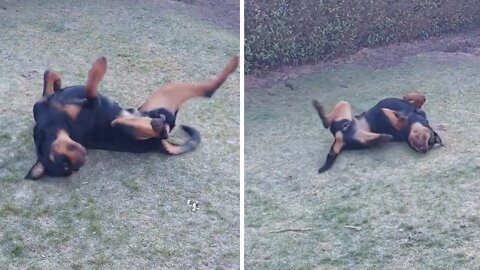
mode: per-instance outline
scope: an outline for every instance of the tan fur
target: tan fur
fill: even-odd
[[[166,140],[162,140],[161,143],[163,146],[166,152],[167,152],[172,155],[178,155],[186,152],[184,147],[183,146],[174,144]]]
[[[403,100],[413,105],[417,108],[419,109],[422,107],[426,100],[426,98],[424,94],[412,92],[413,93],[408,93],[403,96]]]
[[[428,148],[428,141],[430,140],[431,134],[430,129],[424,126],[419,123],[416,123],[412,124],[410,133],[408,139],[411,145],[418,151],[426,151]]]
[[[343,135],[339,130],[335,135],[335,141],[332,149],[336,153],[334,154],[339,154],[341,151],[344,145],[343,139]]]
[[[153,93],[144,104],[139,107],[139,111],[144,111],[142,112],[150,111],[161,108],[167,109],[170,113],[175,114],[183,103],[189,99],[195,97],[201,97],[213,94],[216,89],[220,87],[230,74],[234,72],[237,67],[240,59],[236,56],[231,59],[226,67],[223,71],[217,78],[202,84],[174,83],[168,84]]]
[[[152,119],[153,118],[141,116],[137,116],[126,111],[122,111],[120,115],[111,122],[111,126],[120,125],[128,126],[134,130],[136,139],[142,140],[159,137],[160,134],[153,130],[151,123]],[[168,124],[165,124],[167,134],[170,130]]]
[[[326,115],[324,111],[323,107],[318,100],[314,100],[313,105],[317,111],[320,117],[325,128],[328,128],[331,124],[333,121],[347,120],[351,121],[353,117],[351,107],[349,103],[345,101],[341,101],[335,105],[330,114]]]
[[[67,114],[72,120],[76,120],[81,110],[81,107],[78,105],[70,104],[62,105],[55,103],[51,103],[51,104],[56,110],[61,111]]]
[[[107,66],[107,61],[105,57],[101,57],[95,61],[88,73],[88,78],[86,82],[86,94],[89,99],[97,97],[98,93],[97,87],[103,78],[106,72]]]
[[[44,82],[45,93],[43,94],[46,96],[52,95],[55,91],[61,88],[61,82],[60,75],[57,73],[53,71],[49,70]]]
[[[349,103],[344,101],[340,101],[342,102],[337,103],[330,114],[327,117],[330,123],[334,121],[347,120],[351,121],[353,117],[351,107]]]
[[[72,164],[77,164],[80,160],[84,158],[86,151],[84,147],[78,143],[72,140],[69,135],[65,130],[59,130],[57,133],[57,137],[52,144],[51,151],[49,156],[50,160],[54,162],[54,154],[61,155],[65,155],[69,159]],[[73,146],[75,150],[69,149],[69,145]],[[79,154],[82,155],[83,156],[79,156]]]
[[[395,129],[399,131],[403,129],[405,127],[406,121],[407,120],[405,117],[399,116],[398,115],[396,112],[390,109],[386,108],[382,108],[382,110],[385,115],[388,119],[390,123]]]

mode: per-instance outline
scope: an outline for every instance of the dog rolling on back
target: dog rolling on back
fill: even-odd
[[[115,151],[138,152],[161,151],[170,155],[176,155],[192,151],[199,145],[201,139],[198,131],[192,127],[180,126],[189,135],[189,139],[181,144],[175,144],[167,140],[170,132],[175,126],[177,113],[184,102],[195,97],[203,97],[210,98],[236,68],[239,61],[238,57],[233,57],[221,73],[214,79],[201,84],[173,83],[167,85],[154,92],[146,102],[137,109],[124,109],[104,96],[99,94],[97,89],[107,69],[107,59],[103,57],[94,62],[89,72],[85,85],[72,86],[62,88],[60,77],[58,73],[49,70],[44,73],[44,86],[41,100],[36,103],[33,110],[35,122],[33,135],[36,149],[37,161],[27,174],[26,179],[38,179],[45,175],[54,176],[66,176],[70,175],[84,165],[86,158],[86,149],[101,149]]]
[[[344,150],[362,149],[390,141],[404,141],[408,143],[411,148],[418,152],[424,153],[436,144],[443,145],[439,135],[430,127],[425,113],[421,108],[426,100],[423,95],[415,93],[406,94],[403,99],[393,98],[389,98],[382,100],[369,110],[357,116],[352,116],[351,107],[348,102],[343,101],[334,106],[331,112],[327,115],[319,101],[314,100],[313,105],[319,115],[324,127],[329,129],[334,137],[334,142],[331,147],[325,162],[318,172],[322,173],[331,168],[338,155]]]

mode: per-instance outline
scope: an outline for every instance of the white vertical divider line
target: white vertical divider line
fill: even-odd
[[[244,269],[245,242],[244,214],[244,199],[245,183],[244,178],[245,174],[244,169],[244,145],[245,141],[244,122],[244,96],[245,92],[244,85],[244,32],[244,0],[240,0],[240,269]]]

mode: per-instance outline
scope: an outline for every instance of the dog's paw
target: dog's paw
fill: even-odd
[[[394,140],[394,137],[392,135],[388,134],[381,134],[380,137],[380,142],[385,143],[389,142]]]
[[[319,174],[323,173],[329,169],[325,167],[321,167],[318,171]]]
[[[151,120],[151,125],[154,132],[162,139],[167,139],[168,137],[169,127],[168,129],[168,124],[166,124],[166,119],[164,115],[162,113],[159,118],[155,118]]]

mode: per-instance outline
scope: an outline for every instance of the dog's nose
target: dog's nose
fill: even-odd
[[[74,171],[78,171],[80,167],[82,167],[85,163],[85,155],[79,155],[76,161],[76,162],[71,164]]]
[[[417,148],[418,152],[425,153],[426,153],[428,149],[427,150],[427,146],[423,145]]]

